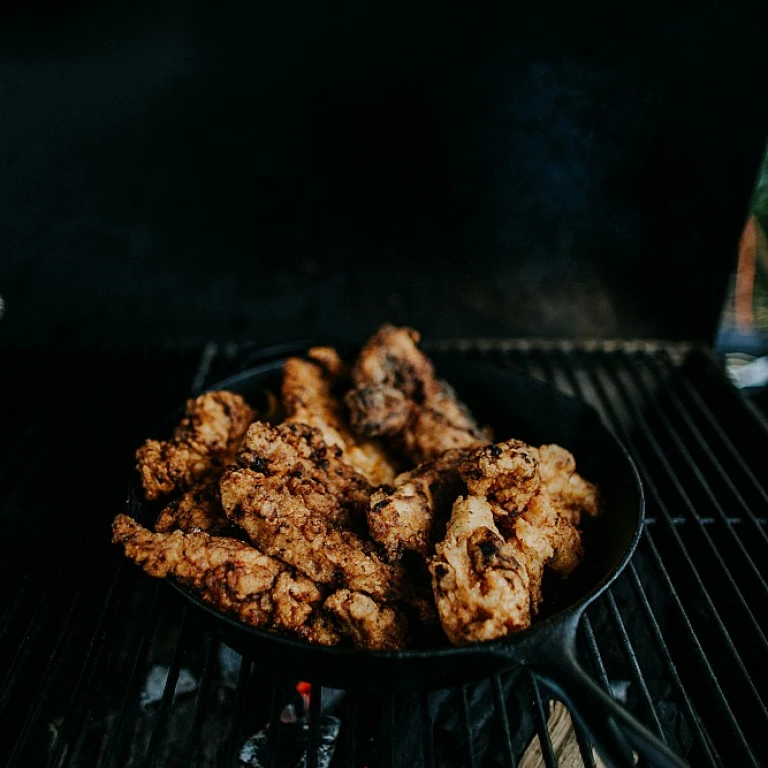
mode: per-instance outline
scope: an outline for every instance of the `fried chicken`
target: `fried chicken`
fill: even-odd
[[[398,609],[389,605],[382,605],[368,595],[346,589],[341,589],[330,595],[323,606],[334,615],[344,634],[350,637],[358,648],[370,650],[399,650],[405,647],[407,635],[407,622]]]
[[[289,564],[314,581],[363,592],[382,602],[402,595],[403,571],[384,562],[375,551],[374,546],[348,527],[359,509],[365,509],[370,493],[367,483],[340,459],[340,448],[328,449],[317,429],[299,424],[284,424],[274,428],[256,421],[249,429],[237,458],[238,466],[228,468],[222,477],[220,485],[223,507],[227,517],[244,530],[254,544],[267,553]]]
[[[169,441],[148,440],[136,453],[137,463],[146,499],[152,501],[177,489],[187,488],[211,472],[220,471],[232,458],[248,426],[254,418],[254,413],[241,396],[224,390],[209,392],[187,401],[185,416],[175,430],[173,438]]]
[[[306,424],[318,428],[327,445],[340,448],[343,460],[365,477],[373,485],[391,483],[395,474],[394,469],[382,447],[373,441],[356,438],[347,425],[344,404],[334,396],[334,390],[343,385],[349,377],[349,372],[341,359],[334,349],[329,347],[314,347],[307,352],[309,359],[290,358],[285,361],[283,368],[282,395],[284,406],[288,415],[286,421]]]
[[[546,565],[560,575],[568,575],[579,563],[583,554],[581,535],[573,523],[570,514],[562,514],[561,507],[551,496],[550,487],[543,479],[544,468],[540,464],[541,451],[517,440],[509,440],[504,442],[474,449],[465,456],[459,465],[459,472],[466,483],[469,493],[486,498],[492,505],[503,531],[521,540],[533,556],[524,558],[535,576]],[[572,456],[558,445],[544,446],[546,456]],[[552,471],[551,467],[546,470],[548,478]],[[532,585],[538,581],[533,577]]]
[[[538,450],[541,479],[547,487],[552,501],[561,515],[569,520],[575,525],[579,525],[583,516],[596,517],[600,511],[600,499],[597,487],[576,473],[576,464],[573,454],[556,444],[541,445]]]
[[[401,474],[394,480],[394,488],[384,487],[378,489],[372,494],[367,515],[368,528],[372,536],[384,549],[390,562],[396,562],[404,550],[413,551],[425,558],[429,554],[435,519],[447,518],[452,504],[461,491],[461,480],[458,467],[466,452],[454,449],[445,452],[440,458],[420,464],[412,470]]]
[[[215,535],[230,534],[234,531],[232,525],[222,510],[217,478],[194,486],[166,506],[159,515],[155,525],[155,532],[167,533],[173,530],[180,530],[185,532],[200,531]]]
[[[503,510],[504,514],[516,515],[524,509],[538,491],[541,483],[536,449],[518,440],[510,440],[481,447],[467,453],[459,465],[459,472],[467,487],[469,494],[486,497],[498,506],[497,513]]]
[[[454,505],[445,540],[436,546],[436,553],[430,563],[435,600],[443,629],[453,645],[463,645],[473,642],[490,640],[527,628],[531,620],[531,601],[528,572],[524,564],[518,559],[516,548],[504,541],[495,524],[492,505],[481,496],[458,497]]]
[[[113,542],[123,545],[126,555],[151,576],[158,578],[171,577],[198,593],[204,601],[254,627],[269,627],[333,644],[339,640],[319,618],[318,614],[324,595],[309,579],[293,573],[282,563],[239,540],[214,536],[201,532],[152,533],[127,515],[118,515],[113,522]]]
[[[499,444],[477,448],[465,455],[459,464],[459,471],[471,495],[454,506],[445,541],[435,547],[437,555],[432,561],[433,587],[443,627],[453,643],[459,627],[474,612],[480,615],[487,609],[491,587],[486,584],[474,591],[465,585],[479,583],[486,569],[497,570],[499,566],[472,555],[472,542],[492,552],[499,539],[504,542],[502,562],[507,571],[512,557],[520,567],[513,578],[508,574],[502,574],[508,584],[504,587],[495,574],[494,589],[510,606],[514,602],[509,590],[514,587],[517,612],[507,624],[487,622],[481,632],[468,625],[461,642],[503,635],[527,627],[541,605],[544,571],[548,568],[561,576],[567,576],[580,564],[583,554],[581,534],[568,515],[561,515],[541,477],[537,450],[519,441],[511,440]],[[528,597],[527,604],[520,601],[521,584],[525,585]],[[488,523],[488,514],[493,518],[493,528]]]
[[[487,437],[475,422],[465,405],[459,401],[453,389],[445,382],[437,378],[430,359],[416,347],[420,335],[412,329],[384,325],[364,346],[353,368],[354,389],[346,395],[353,430],[366,437],[386,437],[415,464],[436,458],[449,449],[470,447],[487,441]]]
[[[239,496],[246,492],[251,504],[264,508],[270,515],[272,508],[281,508],[275,513],[288,518],[299,516],[313,515],[336,524],[347,525],[356,518],[362,518],[367,509],[371,488],[365,479],[342,460],[342,450],[337,446],[328,446],[318,428],[298,423],[285,423],[274,427],[257,421],[250,426],[236,456]],[[221,488],[224,507],[229,516],[228,503],[224,498],[226,484],[222,483]]]

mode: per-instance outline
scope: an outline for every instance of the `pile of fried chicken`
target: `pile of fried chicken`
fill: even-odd
[[[200,595],[207,603],[247,624],[325,645],[349,642],[362,649],[397,650],[416,644],[435,644],[445,637],[456,646],[493,639],[528,628],[542,601],[542,582],[546,569],[565,578],[583,558],[581,519],[599,514],[599,489],[576,473],[574,456],[556,444],[534,447],[514,439],[494,443],[419,348],[417,331],[385,325],[367,342],[351,368],[330,347],[318,347],[284,362],[281,423],[264,422],[238,393],[213,391],[188,401],[185,416],[168,441],[148,440],[135,454],[145,500],[169,499],[151,532],[124,514],[113,523],[113,541],[122,545],[126,555],[153,577],[171,577]]]

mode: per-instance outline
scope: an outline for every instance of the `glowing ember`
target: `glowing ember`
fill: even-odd
[[[296,685],[296,691],[301,695],[306,713],[309,711],[311,696],[311,684],[306,682],[298,682]]]

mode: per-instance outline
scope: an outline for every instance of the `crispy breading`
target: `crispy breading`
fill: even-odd
[[[193,486],[178,498],[168,504],[160,513],[154,527],[156,532],[166,533],[176,529],[187,532],[200,531],[215,535],[231,535],[234,531],[232,524],[225,515],[221,506],[218,477]]]
[[[416,346],[420,335],[412,329],[385,324],[365,344],[353,368],[354,389],[346,395],[353,430],[367,437],[384,436],[415,463],[438,458],[445,450],[473,446],[486,442],[487,436],[479,427],[464,404],[459,401],[453,389],[445,382],[437,378],[431,360]]]
[[[420,464],[412,470],[401,474],[394,480],[394,488],[386,487],[379,488],[372,494],[367,515],[368,528],[372,536],[384,549],[390,561],[397,561],[404,550],[410,550],[424,557],[428,556],[432,543],[432,536],[435,519],[446,518],[453,502],[461,490],[461,480],[458,469],[459,463],[466,452],[459,450],[449,450],[437,459]]]
[[[368,595],[342,588],[330,595],[323,606],[334,615],[343,633],[352,639],[356,647],[368,650],[399,650],[405,647],[407,636],[407,621],[396,607],[389,605],[382,605]]]
[[[319,429],[304,424],[286,423],[274,427],[261,422],[255,422],[249,428],[236,457],[239,496],[248,495],[250,507],[264,508],[267,515],[272,508],[280,507],[277,513],[289,518],[307,515],[314,515],[338,524],[347,525],[356,517],[362,519],[368,505],[371,489],[366,480],[343,461],[340,447],[326,444]],[[228,515],[233,503],[223,499],[224,508]],[[224,498],[225,487],[222,483],[221,490]]]
[[[235,614],[244,622],[252,626],[263,626],[270,623],[273,609],[271,590],[279,573],[286,569],[281,563],[243,542],[234,539],[214,537],[206,533],[174,531],[170,533],[154,533],[144,528],[128,516],[118,514],[113,523],[113,542],[124,545],[126,556],[138,564],[148,574],[157,578],[171,576],[181,583],[195,590],[207,602],[222,610]]]
[[[515,547],[505,542],[495,524],[492,506],[485,498],[474,496],[458,497],[454,505],[445,540],[436,546],[436,553],[430,563],[435,599],[442,626],[449,640],[455,645],[464,645],[471,642],[491,640],[529,627],[531,619],[531,603],[528,572],[524,564],[518,559]]]
[[[553,504],[558,508],[559,514],[579,526],[583,516],[596,517],[600,511],[600,496],[597,486],[586,480],[576,472],[576,464],[574,456],[564,448],[554,444],[540,446],[538,450],[541,479],[546,485]]]
[[[168,441],[147,440],[136,453],[137,465],[146,498],[151,501],[179,489],[187,488],[212,472],[219,471],[230,461],[255,414],[239,394],[223,391],[209,392],[187,401],[185,416],[176,428],[172,439]]]
[[[155,578],[171,577],[198,593],[204,601],[254,627],[275,629],[326,644],[335,644],[340,638],[332,624],[320,616],[324,593],[312,581],[292,571],[279,561],[266,555],[245,542],[229,538],[214,536],[198,531],[188,533],[177,530],[170,533],[152,533],[127,515],[118,515],[113,522],[113,542],[123,545],[126,556]]]
[[[518,514],[527,506],[540,487],[540,477],[538,465],[538,454],[534,448],[518,440],[509,440],[504,442],[480,447],[467,453],[459,465],[459,473],[466,484],[469,494],[486,497],[501,508],[505,513],[513,515]]]
[[[373,545],[348,527],[361,503],[366,507],[370,489],[364,480],[339,459],[340,449],[328,449],[317,429],[297,424],[284,424],[275,428],[256,422],[249,429],[237,458],[238,466],[226,469],[220,484],[223,508],[228,518],[245,531],[256,546],[287,563],[315,581],[364,592],[380,600],[389,600],[402,593],[403,570],[387,565],[377,554]]]
[[[382,447],[374,441],[357,438],[347,425],[346,409],[342,401],[336,397],[334,391],[346,384],[349,378],[349,371],[335,350],[329,347],[314,347],[307,352],[308,359],[290,358],[285,361],[283,368],[282,397],[287,416],[286,421],[306,424],[319,429],[327,445],[341,448],[343,460],[360,473],[373,485],[389,483],[394,479],[395,471]]]

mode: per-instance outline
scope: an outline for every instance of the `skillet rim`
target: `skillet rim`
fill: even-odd
[[[526,629],[494,640],[476,642],[463,646],[446,646],[429,649],[407,649],[399,651],[375,651],[349,647],[325,646],[249,626],[207,604],[191,590],[171,578],[163,580],[206,615],[244,635],[249,634],[261,643],[267,642],[291,651],[314,652],[329,657],[343,658],[352,655],[372,660],[391,661],[449,659],[483,652],[492,655],[504,655],[513,648],[529,644],[540,635],[544,635],[572,622],[578,622],[587,607],[618,579],[635,553],[644,529],[645,517],[645,493],[640,474],[628,450],[612,429],[607,426],[593,406],[581,398],[564,394],[552,386],[516,372],[515,377],[525,380],[527,384],[557,398],[573,399],[593,414],[630,471],[637,509],[635,529],[626,549],[613,569],[586,594]],[[199,394],[223,389],[280,371],[286,357],[259,363],[215,382],[201,390]],[[500,377],[508,376],[511,372],[483,361],[470,360],[455,353],[441,351],[431,357],[453,358],[476,368],[483,368]],[[140,495],[135,469],[131,472],[126,503],[129,515],[133,516],[132,502],[144,508],[147,503]],[[287,345],[279,345],[280,352],[298,353],[310,347]]]

